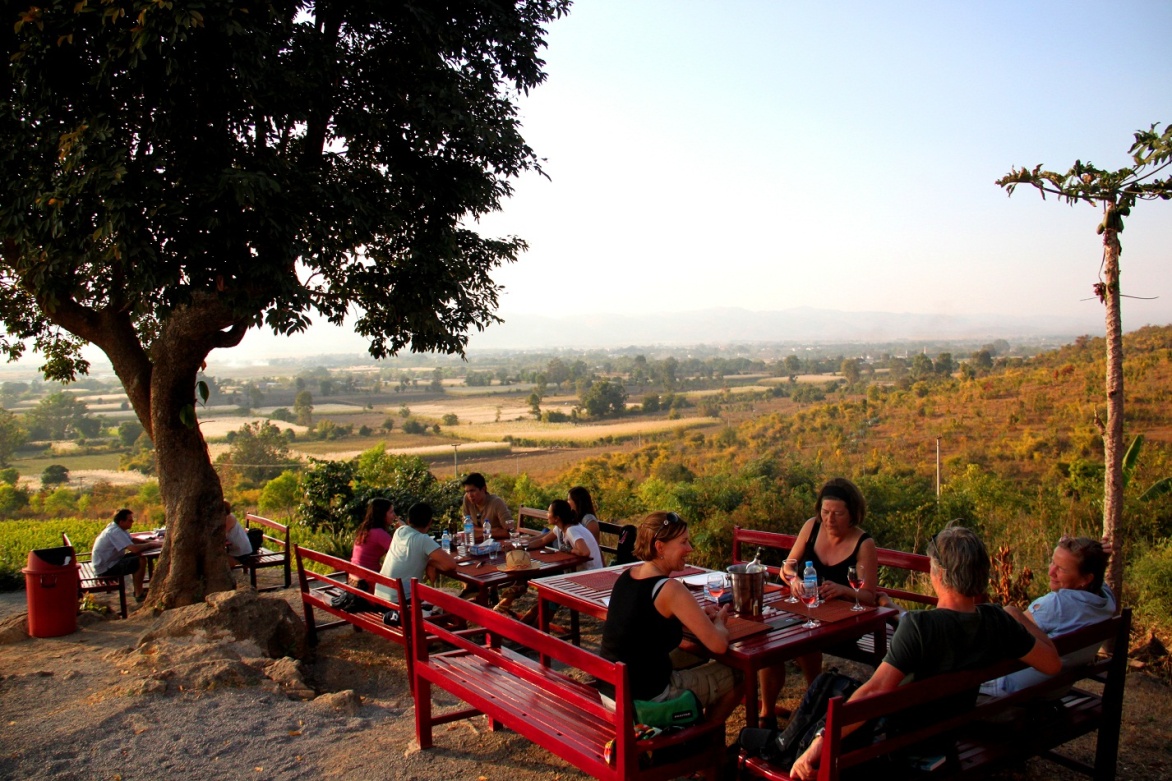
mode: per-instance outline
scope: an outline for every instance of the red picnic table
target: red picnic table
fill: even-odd
[[[764,616],[757,618],[729,615],[730,644],[723,654],[713,654],[686,633],[682,648],[717,660],[742,672],[745,679],[746,724],[757,727],[758,698],[756,680],[758,670],[813,652],[825,652],[869,634],[873,636],[873,661],[876,666],[886,653],[886,622],[899,614],[894,608],[869,607],[864,611],[852,612],[853,600],[830,600],[808,611],[806,606],[787,603],[788,587],[770,583],[766,587]],[[574,627],[580,612],[605,621],[612,588],[622,571],[631,565],[621,565],[600,569],[533,580],[539,602],[539,627],[548,632],[551,611],[546,610],[546,601],[570,608]],[[717,607],[703,591],[701,574],[710,572],[694,566],[672,576],[683,579],[698,601],[710,613]],[[809,630],[802,626],[809,613],[822,624]]]

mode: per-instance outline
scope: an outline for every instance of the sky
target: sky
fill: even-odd
[[[926,2],[792,2],[752,0],[578,0],[568,16],[549,25],[546,82],[519,102],[525,137],[542,159],[548,179],[528,174],[515,183],[515,196],[476,227],[487,236],[522,236],[531,249],[493,277],[504,286],[499,315],[686,312],[718,306],[767,311],[809,307],[847,311],[1066,316],[1102,324],[1101,305],[1090,299],[1102,256],[1095,208],[1044,201],[1032,187],[1009,197],[993,182],[1016,165],[1066,171],[1078,158],[1111,169],[1125,166],[1135,130],[1172,121],[1172,4],[1166,0]],[[1124,302],[1125,329],[1172,320],[1172,201],[1137,206],[1122,236],[1123,293],[1156,298]],[[361,351],[364,343],[352,334],[322,327],[289,340],[249,334],[236,355]]]

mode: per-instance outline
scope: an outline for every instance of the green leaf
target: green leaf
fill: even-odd
[[[1140,434],[1133,439],[1126,452],[1122,460],[1123,480],[1124,488],[1126,488],[1137,463],[1144,440],[1144,435]]]
[[[1172,477],[1166,477],[1156,482],[1140,496],[1140,501],[1149,501],[1155,498],[1172,493]]]
[[[206,382],[201,380],[196,384],[197,391],[202,403],[206,405],[210,395],[209,387]]]
[[[194,428],[196,423],[196,417],[194,407],[191,403],[181,408],[179,412],[179,419],[182,424],[189,428]]]

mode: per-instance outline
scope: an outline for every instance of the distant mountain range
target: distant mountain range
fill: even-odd
[[[743,342],[885,342],[920,339],[946,340],[1098,335],[1104,328],[1099,310],[1089,310],[1086,317],[975,315],[950,315],[880,312],[849,312],[803,307],[776,311],[753,311],[736,308],[716,308],[689,312],[634,315],[618,314],[583,314],[569,319],[527,314],[506,316],[506,322],[470,336],[470,349],[592,348],[634,345],[686,345]]]

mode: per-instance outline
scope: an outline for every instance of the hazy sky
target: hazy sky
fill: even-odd
[[[543,158],[549,179],[525,176],[504,209],[479,225],[487,235],[517,234],[530,242],[530,252],[494,277],[506,286],[500,313],[653,312],[732,306],[762,311],[804,306],[857,311],[1081,315],[1100,320],[1101,306],[1089,298],[1101,257],[1095,209],[1042,200],[1032,188],[1009,198],[992,182],[1016,165],[1066,171],[1078,157],[1106,168],[1123,167],[1134,130],[1172,121],[1172,3],[1166,0],[923,2],[774,2],[739,0],[579,0],[567,17],[551,25],[546,53],[548,81],[521,102],[526,139]],[[1125,328],[1172,321],[1172,202],[1142,203],[1127,221],[1122,260],[1124,293],[1158,299],[1125,301]],[[299,354],[363,348],[354,336],[323,331],[279,343]],[[277,351],[272,340],[249,335],[243,349]]]

